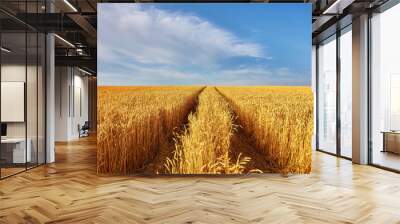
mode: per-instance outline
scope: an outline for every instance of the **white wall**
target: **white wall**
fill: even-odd
[[[45,98],[44,93],[45,93],[44,86],[44,76],[41,66],[31,65],[25,66],[25,64],[11,63],[13,64],[2,64],[1,69],[1,82],[24,82],[26,85],[26,108],[25,103],[21,109],[22,114],[26,112],[26,121],[18,122],[6,122],[7,126],[7,137],[12,138],[24,138],[25,136],[29,139],[32,157],[32,161],[35,162],[38,157],[40,163],[44,163],[45,137],[45,132],[44,128],[45,124],[44,109],[45,104],[44,102]],[[3,108],[0,110],[12,110],[12,108]],[[7,111],[12,113],[14,111]],[[2,97],[8,97],[3,95]]]
[[[10,64],[6,65],[2,65],[1,68],[1,81],[12,81],[25,82],[26,69],[25,64],[23,65],[13,64]],[[23,122],[13,122],[11,123],[7,123],[7,136],[10,137],[25,137],[25,123]],[[8,108],[1,108],[1,110],[5,110]]]
[[[4,82],[10,81],[25,82],[26,84],[26,70],[30,76],[30,74],[36,74],[36,67],[32,66],[28,66],[16,64],[3,64],[1,67],[1,81]],[[25,137],[25,122],[7,122],[7,133],[8,137]],[[27,94],[28,99],[27,100],[28,106],[35,107],[36,109],[36,92],[36,88],[27,88],[28,91]],[[34,128],[36,131],[36,121],[37,117],[36,113],[28,113],[28,122],[34,121],[35,124],[28,123],[28,128],[35,126]],[[36,80],[29,80],[29,85],[36,85]],[[32,102],[35,103],[34,105],[28,105]],[[1,110],[7,110],[7,108],[1,108]],[[28,138],[30,133],[28,129]],[[30,112],[32,111],[26,109]]]
[[[86,76],[76,68],[68,67],[56,67],[56,76],[55,107],[55,130],[55,141],[67,141],[79,138],[78,125],[83,125],[85,121],[88,121],[88,77]]]
[[[24,122],[25,120],[24,116],[25,106],[25,82],[6,82],[2,81],[0,89],[1,89],[1,108],[5,108],[1,110],[1,122]]]
[[[69,68],[65,67],[56,67],[55,70],[55,141],[68,141],[69,126],[68,122],[69,114],[69,94],[68,96],[69,91],[69,87],[71,82],[70,79]]]
[[[73,138],[75,138],[79,137],[78,126],[79,125],[83,125],[85,121],[88,121],[88,77],[81,76],[82,73],[79,72],[78,75],[76,74],[77,70],[73,70],[75,71],[73,86],[74,84],[74,96],[72,96],[72,99],[74,99],[72,111],[71,128],[72,126],[71,133],[70,133]]]

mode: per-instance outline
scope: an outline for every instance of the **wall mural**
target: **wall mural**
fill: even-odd
[[[313,130],[313,95],[311,89],[311,4],[144,4],[126,3],[122,4],[99,4],[98,17],[98,143],[97,164],[99,173],[120,174],[235,174],[276,172],[286,174],[311,172],[311,146]]]

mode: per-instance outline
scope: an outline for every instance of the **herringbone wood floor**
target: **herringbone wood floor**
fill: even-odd
[[[102,176],[96,175],[96,146],[94,137],[80,141],[57,145],[57,163],[43,166],[19,175],[0,181],[0,223],[173,223],[381,223],[400,223],[400,175],[381,170],[373,167],[353,165],[348,161],[320,153],[314,153],[313,171],[312,175],[295,175],[287,178],[277,174],[258,174],[236,177],[120,177]]]

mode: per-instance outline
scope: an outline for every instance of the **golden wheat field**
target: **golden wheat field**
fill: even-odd
[[[159,86],[143,87],[98,87],[98,145],[97,162],[99,173],[125,174],[140,173],[191,174],[239,174],[251,172],[309,173],[311,169],[311,142],[313,127],[313,101],[311,89],[307,87],[285,87],[255,86],[243,87]]]

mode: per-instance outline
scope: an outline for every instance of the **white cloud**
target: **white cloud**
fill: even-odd
[[[126,71],[120,72],[103,72],[101,71],[97,74],[102,77],[99,80],[99,86],[105,85],[103,86],[115,85],[119,86],[130,85],[201,85],[206,83],[201,75],[194,73],[185,73],[174,70],[156,69],[140,69],[131,71],[136,74],[132,76],[132,73]]]
[[[308,83],[303,80],[304,74],[300,74],[285,67],[273,69],[271,68],[256,66],[242,66],[236,69],[220,69],[207,74],[179,71],[175,69],[154,67],[146,67],[138,66],[133,64],[125,65],[122,63],[119,65],[124,67],[122,72],[99,72],[100,77],[99,82],[100,85],[129,85],[133,83],[135,85],[308,85]]]
[[[238,69],[222,70],[217,74],[215,76],[216,84],[225,85],[289,85],[305,85],[307,84],[302,77],[304,77],[304,75],[291,70],[285,67],[279,68],[271,68],[259,66],[248,66],[246,67],[242,67]]]
[[[183,72],[173,68],[158,66],[146,66],[138,65],[134,63],[125,63],[116,61],[111,65],[119,69],[111,69],[111,71],[107,69],[100,70],[98,73],[99,79],[99,85],[160,85],[164,84],[169,85],[178,85],[189,84],[204,83],[202,75],[198,73],[188,72]]]
[[[300,84],[302,75],[296,73],[285,67],[272,69],[265,66],[266,60],[272,60],[271,56],[265,54],[263,47],[255,43],[243,40],[232,33],[202,18],[192,15],[174,11],[161,10],[154,7],[143,7],[139,4],[99,4],[98,42],[99,76],[99,85],[185,85],[190,84],[207,85],[285,85],[285,82],[289,83]],[[226,60],[234,57],[253,57],[258,64],[246,63],[232,65],[228,68],[221,65]]]
[[[232,33],[217,26],[199,17],[192,15],[158,9],[154,7],[147,7],[145,8],[138,4],[100,4],[99,15],[99,59],[104,61],[111,60],[117,60],[122,57],[131,59],[136,62],[144,64],[166,64],[176,66],[182,65],[203,66],[213,67],[218,65],[218,61],[226,58],[238,56],[257,57],[265,57],[262,47],[260,45],[242,40]]]

